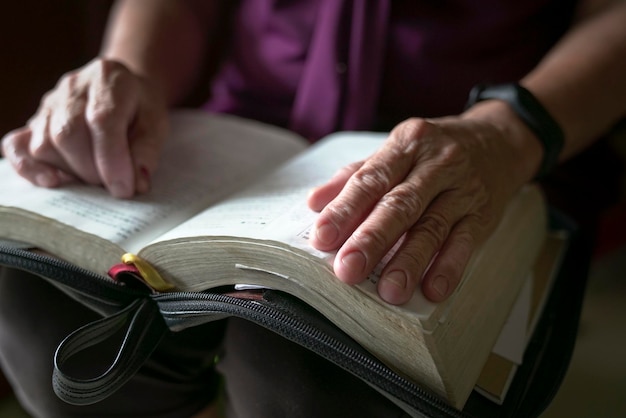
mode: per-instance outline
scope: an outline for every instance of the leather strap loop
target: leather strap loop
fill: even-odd
[[[57,349],[54,357],[53,388],[58,397],[68,403],[76,405],[86,405],[95,403],[106,398],[123,386],[125,382],[129,380],[146,361],[154,350],[165,333],[167,328],[159,312],[157,305],[149,297],[136,300],[114,315],[99,320],[86,325],[75,331],[63,340]],[[128,326],[114,360],[103,374],[89,378],[76,378],[67,371],[67,364],[71,358],[88,348],[112,337],[124,326]],[[89,366],[83,369],[89,370]]]

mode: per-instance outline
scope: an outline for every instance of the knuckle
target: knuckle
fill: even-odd
[[[393,135],[395,142],[399,144],[398,150],[406,154],[413,154],[417,146],[418,146],[422,139],[427,138],[436,127],[433,123],[427,121],[421,118],[409,118],[397,126],[393,131],[394,135]]]
[[[65,73],[61,76],[57,84],[57,88],[63,90],[71,90],[75,86],[78,76],[78,71],[74,70]]]
[[[377,199],[384,195],[390,188],[390,171],[388,167],[384,165],[380,165],[376,166],[364,167],[354,173],[351,179],[351,185],[357,189],[362,194],[373,200]]]
[[[447,143],[441,147],[440,153],[439,157],[442,165],[449,166],[455,166],[462,165],[466,160],[466,154],[461,146],[455,141],[447,141]]]
[[[432,238],[437,247],[441,246],[450,233],[450,226],[447,220],[439,214],[434,213],[425,214],[419,221],[418,228],[423,233]]]
[[[74,138],[75,129],[74,124],[71,120],[66,120],[57,127],[51,134],[51,140],[54,145],[58,148],[63,148],[70,144]]]
[[[29,170],[30,166],[29,161],[28,159],[22,156],[13,156],[10,161],[12,166],[14,169],[20,176],[25,177],[29,174]]]
[[[50,90],[43,94],[39,104],[39,109],[37,113],[38,114],[44,112],[44,109],[47,109],[53,106],[55,99],[55,92],[54,90]]]
[[[394,262],[394,267],[400,267],[408,273],[411,280],[418,281],[426,267],[429,264],[430,260],[425,252],[421,251],[414,245],[409,244],[404,246],[395,254],[393,262]]]
[[[51,140],[55,146],[62,147],[72,143],[78,139],[84,131],[85,117],[84,109],[81,104],[75,103],[69,104],[65,112],[60,112],[51,120],[50,129],[50,134]]]
[[[415,218],[423,212],[425,205],[418,193],[415,192],[410,186],[405,183],[403,183],[392,190],[381,198],[380,205],[390,211],[396,220],[401,220],[406,229],[413,224]]]
[[[36,142],[32,142],[29,144],[28,151],[33,158],[41,160],[45,159],[48,153],[49,148],[48,144],[43,141],[38,141]]]
[[[114,124],[116,118],[115,111],[114,107],[101,103],[93,106],[89,107],[85,115],[86,121],[92,128],[99,130],[105,130],[113,124]]]
[[[325,215],[335,224],[344,224],[348,222],[354,218],[357,212],[355,207],[352,203],[342,201],[327,206],[324,210]]]
[[[399,152],[409,156],[426,152],[436,165],[448,167],[471,167],[467,151],[467,147],[463,142],[456,139],[443,127],[427,120],[419,118],[412,118],[405,121],[398,126],[394,136],[397,146]],[[424,145],[430,145],[430,147],[423,148]]]
[[[465,253],[470,254],[473,250],[477,243],[476,235],[469,230],[463,229],[455,232],[454,240],[454,244],[459,247],[463,249]],[[461,262],[461,260],[458,261]]]
[[[391,243],[384,231],[378,229],[367,227],[362,227],[353,234],[352,238],[354,241],[359,243],[359,247],[364,248],[373,249],[377,252],[386,251],[391,247]]]
[[[432,123],[429,122],[421,118],[414,117],[406,120],[400,124],[399,124],[397,128],[398,138],[404,138],[408,140],[413,140],[420,137],[424,136],[432,127]]]

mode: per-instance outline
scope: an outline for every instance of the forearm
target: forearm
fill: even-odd
[[[565,145],[560,157],[562,161],[583,149],[608,130],[626,114],[626,1],[618,1],[575,26],[553,49],[539,65],[521,81],[543,104],[562,127],[565,137]]]
[[[120,61],[133,71],[145,77],[158,86],[164,94],[168,104],[173,105],[183,100],[194,86],[201,74],[204,60],[213,58],[206,55],[214,49],[210,42],[223,8],[221,1],[204,1],[188,0],[184,1],[160,0],[120,0],[115,5],[112,11],[101,53],[103,57]]]

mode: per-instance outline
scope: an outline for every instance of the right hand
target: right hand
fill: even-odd
[[[410,300],[419,285],[425,297],[435,303],[447,299],[459,284],[472,255],[497,226],[509,200],[521,186],[532,178],[539,165],[542,149],[534,134],[507,104],[496,99],[476,104],[460,115],[429,119],[411,118],[396,126],[380,149],[365,160],[345,167],[326,183],[312,191],[308,200],[309,208],[319,212],[310,241],[315,248],[324,251],[337,251],[333,264],[333,270],[338,279],[349,284],[361,283],[385,259],[385,263],[377,288],[380,297],[388,303],[402,305]],[[384,258],[397,243],[397,248],[389,261]]]
[[[167,130],[167,109],[165,101],[158,88],[117,61],[97,58],[83,67],[64,75],[53,90],[45,94],[36,113],[24,127],[9,132],[2,140],[2,152],[19,174],[34,184],[44,187],[56,187],[75,181],[104,186],[114,197],[128,198],[138,193],[146,193],[150,187],[150,178],[156,167],[160,152]]]

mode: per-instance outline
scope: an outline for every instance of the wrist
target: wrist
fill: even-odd
[[[498,131],[500,139],[505,142],[509,149],[509,153],[503,154],[509,157],[507,167],[516,184],[521,185],[534,179],[540,167],[544,152],[541,144],[536,135],[520,118],[507,102],[499,100],[489,100],[476,103],[461,115],[462,119],[470,119],[487,123]]]
[[[505,102],[521,121],[533,132],[535,137],[541,143],[543,154],[539,168],[534,177],[541,178],[550,173],[557,164],[564,145],[564,135],[560,126],[534,95],[524,87],[516,83],[494,85],[477,85],[470,91],[467,108],[478,102],[486,100],[497,100]]]
[[[191,2],[164,0],[126,0],[117,2],[112,11],[103,41],[100,55],[104,58],[114,60],[123,64],[136,75],[146,80],[160,91],[169,106],[177,105],[184,101],[193,91],[194,84],[199,76],[207,46],[208,28],[215,25],[208,18],[217,19],[216,4],[222,2]],[[200,23],[205,22],[207,27]]]

